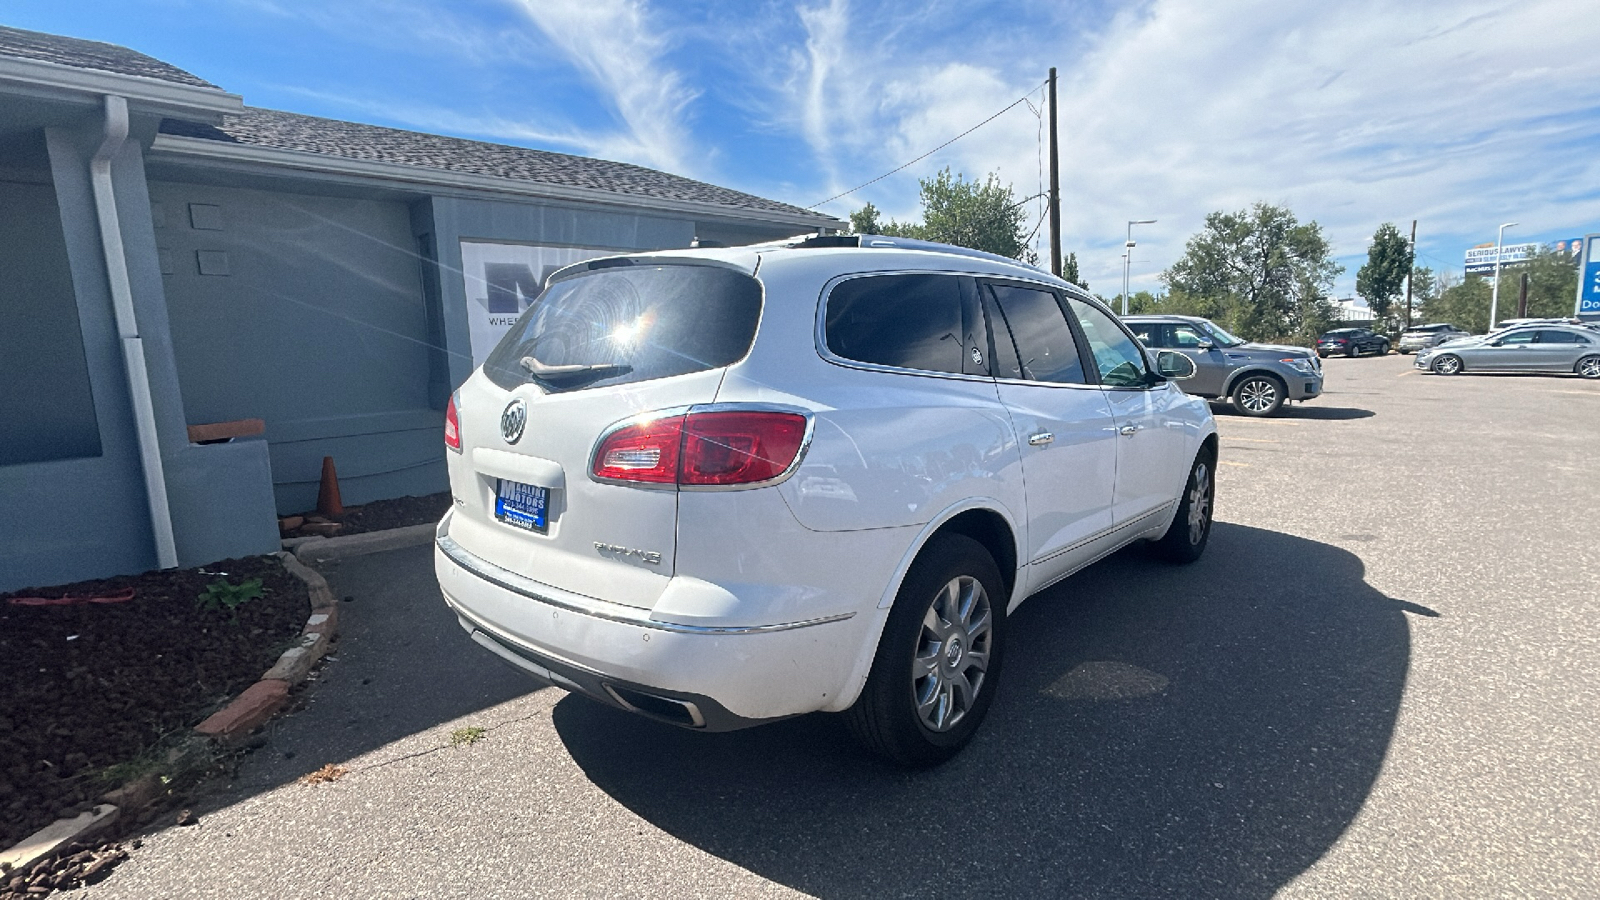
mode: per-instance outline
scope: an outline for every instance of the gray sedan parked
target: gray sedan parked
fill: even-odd
[[[1214,400],[1230,400],[1238,411],[1249,416],[1268,416],[1278,412],[1287,400],[1309,400],[1319,395],[1323,385],[1322,367],[1315,353],[1307,348],[1246,342],[1204,318],[1172,315],[1135,315],[1122,320],[1145,346],[1154,350],[1174,350],[1195,362],[1197,374],[1179,384],[1184,392]]]
[[[1531,372],[1575,373],[1589,379],[1600,379],[1600,334],[1580,326],[1556,325],[1540,325],[1507,329],[1482,336],[1457,340],[1420,352],[1415,361],[1415,367],[1443,375],[1453,375],[1464,371]]]

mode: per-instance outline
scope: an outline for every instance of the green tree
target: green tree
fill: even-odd
[[[1446,287],[1434,298],[1425,303],[1421,310],[1427,321],[1433,323],[1447,322],[1472,332],[1481,333],[1488,330],[1488,315],[1492,289],[1486,280],[1476,275],[1470,275],[1463,281]]]
[[[1365,299],[1373,314],[1378,331],[1390,330],[1389,314],[1393,303],[1403,292],[1405,279],[1413,264],[1413,255],[1406,239],[1392,223],[1383,223],[1376,231],[1368,251],[1368,262],[1357,271],[1356,292]]]
[[[1529,276],[1528,317],[1566,317],[1572,315],[1576,296],[1579,273],[1570,256],[1541,246],[1530,256],[1526,266],[1520,270]],[[1515,309],[1520,290],[1521,272],[1505,279],[1500,292],[1500,311],[1503,317],[1513,317],[1505,313],[1507,297],[1511,298],[1512,309]]]
[[[1430,267],[1414,266],[1410,277],[1411,307],[1410,324],[1423,324],[1423,312],[1431,301],[1435,299],[1443,288],[1438,277]]]
[[[1330,246],[1315,220],[1301,225],[1290,210],[1259,202],[1250,209],[1232,213],[1218,211],[1207,215],[1203,230],[1188,240],[1185,255],[1161,276],[1169,289],[1166,303],[1214,319],[1230,330],[1252,340],[1293,340],[1307,344],[1330,326],[1334,306],[1327,297],[1334,280],[1344,269],[1330,259]]]
[[[873,233],[941,242],[971,248],[1033,263],[1038,258],[1026,244],[1027,235],[1023,228],[1024,208],[1015,200],[1012,186],[1000,184],[997,174],[990,173],[983,181],[969,181],[960,173],[952,175],[948,166],[933,177],[919,181],[923,223],[882,222],[879,211],[871,203],[849,215],[855,233]]]
[[[1089,286],[1086,280],[1081,280],[1078,263],[1075,252],[1068,254],[1062,266],[1062,278],[1087,290]]]

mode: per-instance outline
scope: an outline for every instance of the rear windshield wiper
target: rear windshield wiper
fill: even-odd
[[[536,378],[550,382],[569,380],[596,379],[626,374],[632,371],[632,367],[624,364],[576,364],[554,365],[546,364],[532,356],[524,356],[518,363]]]

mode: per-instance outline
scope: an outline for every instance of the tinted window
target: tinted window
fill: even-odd
[[[1545,344],[1567,344],[1576,343],[1580,340],[1577,335],[1568,332],[1553,330],[1541,330],[1539,334],[1538,342]]]
[[[963,373],[963,324],[961,291],[958,277],[947,275],[884,275],[849,279],[836,286],[828,298],[825,325],[826,347],[840,358],[902,368],[955,373]]]
[[[484,374],[504,389],[535,380],[551,392],[669,377],[729,365],[746,355],[753,340],[761,308],[761,285],[751,276],[720,267],[689,265],[658,265],[608,268],[559,281],[539,296],[484,362]]]
[[[1077,298],[1068,296],[1068,303],[1083,329],[1093,355],[1102,384],[1112,387],[1143,386],[1150,384],[1149,374],[1144,355],[1138,344],[1124,332],[1110,315]]]
[[[1055,296],[1052,292],[1005,285],[993,285],[987,289],[995,310],[996,376],[1053,383],[1085,383],[1086,379],[1073,336]],[[1000,345],[1008,340],[1011,344],[1002,352]]]
[[[1500,343],[1509,345],[1512,344],[1524,344],[1533,343],[1535,338],[1536,332],[1532,331],[1522,331],[1508,334],[1504,336],[1500,339]]]

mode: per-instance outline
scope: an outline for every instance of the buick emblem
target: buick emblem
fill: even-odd
[[[511,401],[503,411],[500,421],[500,430],[505,441],[509,444],[516,444],[523,434],[527,416],[526,404],[520,397]]]

